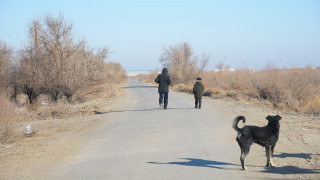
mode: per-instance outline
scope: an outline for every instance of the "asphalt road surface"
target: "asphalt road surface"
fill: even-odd
[[[189,94],[170,91],[168,110],[159,110],[157,87],[142,82],[131,77],[128,83],[124,84],[125,95],[117,100],[108,113],[96,115],[98,118],[105,119],[104,123],[84,137],[88,142],[85,146],[75,151],[74,155],[69,157],[61,164],[42,175],[39,179],[72,179],[76,180],[87,179],[95,179],[118,180],[126,179],[141,180],[155,180],[159,179],[182,180],[190,179],[194,180],[219,179],[265,179],[284,178],[278,174],[267,173],[264,166],[266,161],[264,149],[256,145],[252,148],[247,161],[248,171],[242,171],[239,160],[240,152],[239,146],[235,140],[236,133],[231,127],[233,119],[238,115],[232,108],[225,107],[223,101],[204,97],[202,110],[195,109],[193,96]]]

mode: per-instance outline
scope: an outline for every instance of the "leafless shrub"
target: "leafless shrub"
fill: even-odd
[[[148,74],[139,74],[137,77],[139,80],[150,83],[155,84],[156,84],[155,81],[155,80],[158,75],[158,70],[153,71],[152,73]]]
[[[73,35],[73,24],[66,21],[62,15],[55,17],[49,15],[45,17],[33,20],[29,27],[29,45],[19,51],[17,58],[20,61],[15,66],[13,75],[11,79],[11,94],[12,100],[16,98],[17,94],[21,93],[25,93],[28,97],[30,105],[38,98],[40,94],[45,94],[49,96],[51,100],[55,102],[64,96],[70,103],[74,100],[73,96],[80,90],[90,86],[107,82],[112,83],[120,83],[126,76],[124,71],[119,63],[105,62],[109,54],[109,48],[96,49],[90,48],[85,41],[75,42]]]
[[[238,100],[261,101],[269,102],[277,108],[285,110],[292,110],[297,112],[308,113],[316,115],[320,115],[320,69],[308,68],[300,69],[296,68],[279,70],[275,68],[270,64],[268,64],[267,69],[260,71],[254,71],[247,69],[240,69],[233,71],[223,70],[225,71],[207,71],[200,74],[205,88],[204,95],[210,96],[214,98],[222,98],[226,97]],[[181,83],[173,86],[176,90],[186,92],[192,92],[192,84],[188,83]],[[148,75],[139,76],[139,79],[153,82],[156,74]],[[190,77],[187,74],[186,77]]]
[[[125,71],[121,65],[120,63],[113,62],[109,62],[105,64],[103,70],[102,68],[102,73],[104,77],[103,76],[103,80],[106,80],[107,83],[114,83],[118,84],[127,80],[127,76]]]
[[[10,72],[12,58],[13,54],[13,50],[7,46],[4,42],[0,41],[0,90],[3,91],[8,84]]]
[[[172,79],[173,84],[180,84],[182,83],[187,84],[193,82],[196,77],[201,73],[208,63],[209,59],[208,55],[203,54],[200,56],[195,56],[193,51],[191,47],[188,43],[185,42],[183,43],[172,46],[167,47],[169,48],[163,48],[163,52],[160,57],[159,61],[164,65],[162,66],[169,68],[169,73]]]
[[[35,19],[29,24],[29,31],[28,35],[29,39],[26,46],[15,52],[4,43],[0,41],[0,142],[7,141],[9,137],[13,134],[14,128],[13,124],[21,120],[20,116],[17,112],[24,114],[22,120],[27,121],[36,119],[57,118],[69,117],[91,113],[91,110],[86,110],[71,109],[77,105],[73,106],[65,102],[73,103],[85,99],[80,96],[93,99],[101,91],[108,91],[102,95],[105,98],[115,95],[116,87],[127,78],[124,70],[120,63],[108,62],[105,61],[109,54],[109,48],[95,49],[91,48],[84,40],[79,42],[74,41],[72,23],[67,22],[62,15],[55,17],[49,15],[43,18]],[[21,101],[21,96],[28,97],[29,104],[22,107],[17,106]],[[40,105],[44,97],[48,97],[50,106],[44,106]],[[15,102],[11,104],[10,100]]]
[[[253,71],[244,69],[233,71],[205,72],[203,80],[206,87],[213,88],[218,88],[226,92],[226,96],[239,98],[240,96],[249,99],[261,99],[269,101],[276,107],[282,109],[289,109],[301,112],[311,112],[314,114],[320,113],[316,110],[318,105],[318,101],[317,97],[320,97],[320,71],[317,69],[287,69],[281,70],[273,68],[261,71]],[[231,89],[235,93],[240,95],[236,96],[234,94],[230,93]],[[319,105],[318,109],[320,109]]]
[[[1,94],[0,97],[0,143],[4,143],[11,139],[13,137],[18,135],[16,133],[15,135],[14,126],[15,126],[17,122],[21,121],[21,117],[16,113],[16,109],[15,105],[10,102],[4,94]]]
[[[219,70],[223,70],[230,69],[230,65],[227,64],[223,61],[218,61],[218,63],[216,63],[215,68]]]
[[[193,91],[193,86],[189,84],[188,85],[184,84],[177,84],[173,86],[174,89],[178,91],[183,92],[192,93]]]

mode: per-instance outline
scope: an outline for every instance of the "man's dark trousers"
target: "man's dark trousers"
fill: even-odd
[[[162,104],[163,100],[164,102],[164,107],[167,107],[168,103],[168,92],[163,92],[159,93],[159,104]]]

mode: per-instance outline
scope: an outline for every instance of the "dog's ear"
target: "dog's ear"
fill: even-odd
[[[282,117],[278,115],[276,117],[278,121],[282,119]]]
[[[270,120],[271,116],[269,115],[265,118],[268,120]]]

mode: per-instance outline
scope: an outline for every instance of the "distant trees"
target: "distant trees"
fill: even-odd
[[[12,69],[10,81],[11,94],[11,98],[15,99],[17,94],[21,93],[25,93],[28,97],[30,103],[34,102],[40,94],[45,94],[49,96],[52,101],[56,101],[63,96],[70,102],[73,96],[77,91],[94,84],[115,81],[121,81],[124,77],[125,73],[120,64],[117,65],[115,70],[115,65],[104,61],[110,53],[108,48],[96,49],[90,48],[85,41],[74,42],[73,31],[73,24],[66,21],[62,15],[55,17],[49,15],[42,18],[36,19],[32,21],[29,26],[29,45],[20,50],[16,56],[17,62]],[[113,74],[109,73],[110,69],[117,72]],[[113,78],[120,75],[122,79]],[[0,57],[7,55],[1,52]],[[1,67],[1,73],[3,71]]]
[[[203,54],[200,56],[194,55],[194,53],[190,45],[186,42],[171,46],[164,48],[159,60],[163,65],[164,67],[168,67],[170,70],[169,72],[174,84],[178,84],[183,83],[187,84],[195,80],[198,75],[202,72],[207,65],[209,60],[209,56],[205,54]]]
[[[223,61],[218,61],[215,66],[215,69],[221,70],[230,69],[230,66]]]

